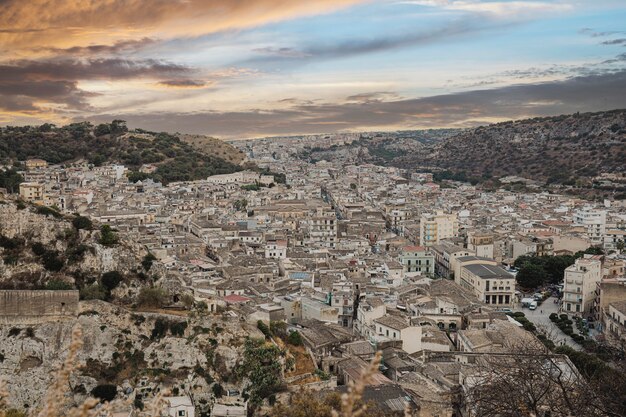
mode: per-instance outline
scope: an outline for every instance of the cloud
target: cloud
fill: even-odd
[[[178,80],[174,79],[169,80],[164,80],[157,83],[162,86],[176,88],[200,88],[205,87],[212,84],[201,80],[183,79]]]
[[[626,45],[626,38],[621,38],[617,39],[614,39],[601,42],[602,45]]]
[[[148,37],[157,36],[165,38],[197,36],[232,29],[248,28],[301,16],[323,13],[361,3],[367,0],[310,0],[304,1],[278,0],[107,0],[86,2],[70,0],[27,0],[2,0],[0,6],[0,46],[29,47],[36,45],[43,47],[70,48],[77,46],[87,46],[95,42],[102,43],[102,39],[108,39],[108,44],[136,33],[141,33]]]
[[[619,34],[623,34],[626,33],[626,32],[622,31],[597,31],[592,28],[583,28],[578,31],[580,34],[584,34],[593,37],[604,37],[611,36]]]
[[[116,80],[124,80],[142,78],[161,78],[175,76],[186,76],[194,72],[192,68],[158,60],[133,60],[117,58],[108,59],[72,60],[68,59],[58,60],[21,60],[0,64],[0,109],[4,111],[21,111],[25,112],[46,111],[54,107],[69,110],[92,110],[88,103],[88,99],[96,94],[79,89],[78,82],[85,79]]]
[[[128,121],[130,125],[147,129],[218,135],[225,137],[241,137],[329,132],[353,130],[386,130],[413,128],[462,127],[487,123],[491,121],[589,111],[607,110],[626,107],[626,98],[622,93],[626,87],[626,70],[614,73],[571,78],[566,80],[471,91],[414,99],[386,101],[373,100],[367,101],[349,100],[339,104],[300,104],[291,99],[295,104],[288,109],[271,110],[253,109],[248,111],[230,112],[211,112],[181,113],[175,112],[144,114],[106,114],[94,116],[96,122],[120,117]]]
[[[265,55],[270,55],[286,57],[293,58],[300,58],[308,56],[306,53],[297,50],[297,49],[289,47],[282,47],[278,48],[270,47],[265,47],[261,48],[256,48],[252,51],[258,53]]]
[[[137,40],[133,39],[121,40],[109,45],[105,44],[95,44],[84,46],[75,46],[68,48],[56,48],[52,47],[48,48],[33,48],[34,51],[41,52],[47,52],[62,56],[73,55],[85,56],[104,55],[114,55],[124,53],[134,52],[157,42],[155,39],[145,37]]]
[[[530,17],[536,18],[539,14],[564,12],[571,9],[571,5],[558,2],[534,1],[493,1],[471,0],[417,0],[413,1],[404,1],[401,3],[440,8],[447,10],[467,12],[489,15],[496,17],[513,17],[517,19]]]
[[[263,56],[254,57],[243,62],[246,64],[255,63],[289,62],[300,63],[325,59],[342,58],[364,54],[380,52],[418,45],[427,45],[445,41],[445,40],[494,29],[502,26],[502,23],[467,17],[460,19],[454,20],[441,27],[426,31],[420,31],[375,38],[357,38],[334,42],[304,46],[300,49],[292,47],[270,47],[258,48],[253,51],[263,54]]]

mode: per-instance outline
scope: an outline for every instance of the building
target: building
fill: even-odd
[[[476,256],[488,258],[494,258],[494,238],[491,233],[477,232],[473,232],[469,231],[467,235],[467,249],[473,252]]]
[[[585,208],[584,209],[576,211],[574,215],[574,223],[577,225],[582,226],[586,229],[586,233],[588,237],[594,245],[600,245],[604,243],[604,237],[606,230],[606,211],[597,209]]]
[[[278,259],[283,259],[287,258],[287,240],[273,240],[267,242],[265,248],[265,258]]]
[[[474,254],[472,250],[458,246],[449,241],[443,240],[438,244],[430,247],[435,259],[435,274],[440,277],[449,278],[453,278],[455,273],[458,259],[462,257],[472,256]]]
[[[435,271],[435,262],[434,255],[426,248],[422,246],[405,246],[402,250],[399,260],[403,267],[404,272],[418,272],[422,274],[434,275]]]
[[[436,214],[423,214],[420,219],[420,246],[430,246],[435,244],[439,244],[440,240],[457,236],[458,234],[458,221],[455,214],[446,214],[442,211],[437,211]]]
[[[608,334],[610,340],[617,342],[617,344],[622,346],[626,345],[626,300],[609,303],[608,308],[608,312],[604,316],[604,322],[605,334]]]
[[[191,400],[188,396],[178,396],[176,397],[164,397],[163,400],[167,408],[167,416],[174,417],[195,417],[195,408]]]
[[[510,307],[514,304],[515,288],[515,277],[501,267],[497,265],[496,261],[485,258],[473,257],[465,257],[460,259],[458,282],[461,286],[472,291],[475,296],[482,302],[499,307]]]
[[[25,166],[27,170],[32,170],[37,169],[46,168],[48,165],[46,161],[41,159],[29,159],[25,161]]]
[[[20,198],[25,201],[30,202],[37,204],[44,204],[45,196],[44,184],[31,182],[24,182],[20,184],[19,189]]]
[[[575,264],[565,269],[564,278],[563,299],[561,309],[567,313],[572,313],[588,315],[592,313],[592,309],[596,294],[596,288],[602,277],[602,265],[600,256],[586,255],[584,257],[576,260]]]
[[[371,339],[373,343],[378,343],[388,341],[401,341],[403,350],[410,354],[421,350],[422,328],[419,326],[411,326],[405,321],[395,316],[387,315],[374,320],[375,336]]]

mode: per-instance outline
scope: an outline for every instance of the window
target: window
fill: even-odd
[[[186,411],[184,410],[179,410],[178,412],[178,416],[181,417],[185,417],[186,415]]]

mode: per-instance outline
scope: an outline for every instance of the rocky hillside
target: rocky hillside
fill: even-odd
[[[394,159],[394,165],[412,167],[420,165],[446,169],[456,173],[462,172],[468,177],[483,179],[513,175],[550,183],[574,185],[577,180],[590,178],[604,172],[626,171],[626,109],[605,112],[580,114],[513,121],[475,128],[451,137],[427,149],[420,149]]]
[[[48,124],[37,126],[6,127],[0,128],[0,163],[11,163],[32,158],[42,159],[52,164],[72,163],[81,160],[96,165],[107,163],[121,163],[133,170],[135,179],[146,177],[144,173],[146,165],[154,165],[156,169],[149,169],[151,178],[164,182],[202,179],[210,175],[235,172],[241,169],[238,165],[243,158],[239,151],[228,144],[211,138],[189,137],[182,139],[179,135],[151,132],[140,129],[128,130],[124,121],[115,120],[109,124],[102,124],[95,126],[87,122],[75,123],[61,127]]]
[[[201,408],[209,406],[228,387],[239,387],[243,378],[234,372],[246,357],[247,337],[264,337],[260,331],[234,317],[209,313],[205,303],[195,301],[189,290],[161,269],[141,246],[118,235],[115,231],[93,225],[84,217],[62,215],[49,208],[26,205],[9,199],[3,201],[0,194],[0,289],[57,290],[78,289],[80,293],[78,318],[70,317],[45,319],[24,324],[15,319],[0,327],[0,375],[18,383],[8,384],[8,401],[14,408],[27,409],[37,407],[67,354],[75,327],[80,328],[82,345],[78,353],[78,367],[71,373],[69,405],[79,404],[96,389],[130,400],[137,408],[153,394],[156,387],[167,387],[174,393],[192,393]]]

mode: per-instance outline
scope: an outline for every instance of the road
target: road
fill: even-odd
[[[555,304],[555,297],[551,297],[546,300],[534,311],[527,308],[522,309],[519,307],[514,311],[520,311],[524,312],[528,320],[534,323],[538,330],[539,331],[545,330],[547,337],[553,341],[557,346],[560,345],[565,344],[576,350],[582,350],[582,347],[569,336],[564,333],[550,320],[549,316],[551,313],[555,313],[559,314],[559,304]]]

